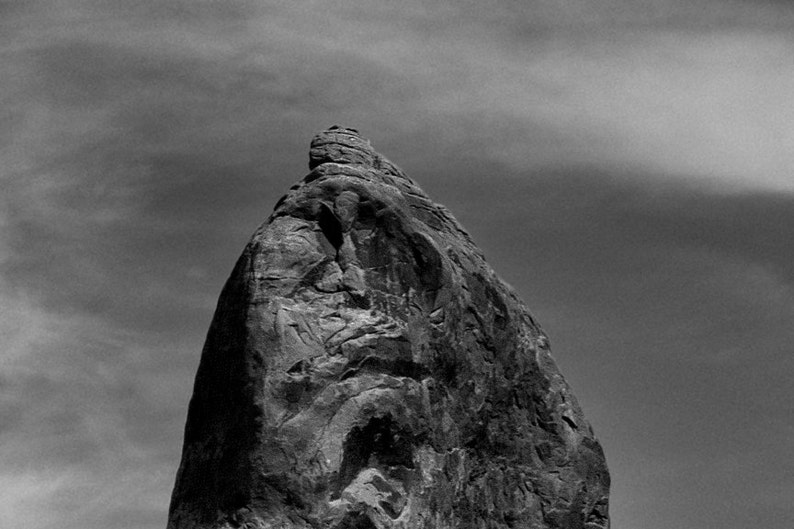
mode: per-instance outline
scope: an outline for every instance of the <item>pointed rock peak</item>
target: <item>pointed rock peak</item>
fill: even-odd
[[[381,157],[372,149],[370,141],[360,136],[358,130],[335,125],[316,135],[311,142],[309,168],[313,169],[325,163],[373,166],[377,165],[376,160]]]
[[[463,528],[608,529],[609,472],[598,440],[551,357],[548,340],[515,292],[500,280],[461,225],[395,166],[374,151],[356,130],[334,127],[316,136],[311,143],[311,172],[289,190],[246,247],[223,290],[205,344],[188,413],[182,459],[171,502],[168,529],[278,528],[283,529],[454,529]]]

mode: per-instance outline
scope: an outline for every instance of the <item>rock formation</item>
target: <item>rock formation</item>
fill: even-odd
[[[254,234],[225,285],[203,351],[187,419],[182,460],[172,497],[168,529],[286,528],[372,529],[558,528],[608,529],[608,474],[603,453],[577,403],[550,356],[547,338],[513,291],[497,277],[467,233],[445,208],[435,203],[398,168],[380,155],[355,130],[334,127],[313,138],[310,151],[310,173],[280,200],[270,218]]]

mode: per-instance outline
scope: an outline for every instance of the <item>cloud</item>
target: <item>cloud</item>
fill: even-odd
[[[108,322],[80,315],[71,316],[49,312],[4,284],[0,290],[0,312],[3,316],[0,334],[4,347],[0,384],[5,398],[0,406],[0,440],[5,448],[0,473],[5,499],[1,507],[3,518],[35,528],[84,527],[99,523],[104,527],[160,527],[178,460],[178,446],[172,441],[179,438],[190,379],[178,358],[190,357],[171,343],[157,348],[154,339],[109,328]]]
[[[308,46],[318,55],[342,52],[362,71],[379,69],[401,75],[404,89],[416,94],[410,105],[428,113],[418,121],[425,128],[434,128],[430,121],[444,124],[442,143],[449,149],[478,150],[481,155],[522,167],[577,162],[636,169],[638,173],[706,183],[723,190],[765,189],[791,191],[790,169],[794,163],[788,147],[794,137],[788,94],[794,86],[794,69],[785,66],[793,49],[780,20],[792,21],[792,12],[766,3],[760,8],[761,16],[753,16],[745,4],[704,2],[683,10],[678,3],[649,2],[657,14],[648,17],[618,1],[610,9],[587,7],[570,2],[538,16],[534,4],[525,8],[492,6],[484,20],[504,22],[506,30],[476,20],[487,8],[454,10],[445,5],[435,9],[392,12],[387,8],[368,10],[347,9],[314,11],[305,4],[293,4],[270,17],[252,20],[257,35],[276,35],[279,42],[290,42],[296,50]],[[387,99],[373,110],[383,117],[390,105]],[[518,32],[514,19],[530,25]],[[617,24],[611,13],[622,13]]]
[[[386,143],[417,136],[439,143],[446,155],[465,150],[519,167],[581,163],[636,169],[636,173],[708,183],[721,190],[750,189],[791,190],[791,144],[794,138],[788,95],[794,87],[794,69],[786,66],[792,50],[783,21],[793,21],[790,11],[771,3],[701,2],[684,6],[677,2],[646,1],[637,6],[620,0],[593,7],[581,2],[507,2],[385,6],[377,2],[329,3],[172,2],[167,5],[74,1],[61,4],[71,24],[56,26],[51,16],[30,16],[34,30],[14,48],[10,69],[17,132],[12,166],[24,167],[50,151],[58,162],[66,155],[94,163],[97,155],[134,167],[163,152],[196,155],[211,149],[217,160],[259,162],[255,146],[286,139],[291,146],[303,140],[297,130],[314,130],[342,120],[376,132]]]
[[[80,146],[90,145],[109,133],[119,142],[131,142],[121,152],[186,149],[193,153],[211,144],[220,155],[251,157],[253,138],[277,138],[279,129],[317,129],[337,119],[353,121],[382,135],[437,135],[447,151],[479,149],[480,154],[521,166],[579,162],[638,168],[639,173],[695,178],[726,188],[788,190],[792,133],[787,101],[794,79],[794,69],[786,67],[792,46],[784,31],[777,31],[792,15],[784,7],[756,3],[752,11],[743,2],[699,2],[685,7],[676,2],[646,2],[638,7],[619,1],[596,7],[578,3],[441,3],[431,8],[410,2],[397,8],[367,1],[356,4],[302,2],[261,4],[243,2],[186,4],[177,2],[152,10],[107,3],[66,3],[75,22],[53,34],[36,31],[23,48],[22,89],[42,85],[45,92],[36,94],[38,129],[62,129],[57,141],[61,145],[65,128]]]
[[[0,217],[3,229],[0,244],[0,341],[3,345],[0,387],[4,396],[0,405],[0,439],[5,453],[0,463],[0,484],[4,492],[0,517],[38,529],[62,527],[161,527],[178,459],[178,444],[193,371],[198,338],[176,340],[163,333],[137,333],[134,325],[120,326],[102,315],[80,309],[80,302],[66,308],[63,303],[50,306],[49,299],[30,288],[34,278],[46,284],[49,278],[33,275],[22,282],[8,280],[21,275],[8,273],[10,264],[19,259],[10,237],[20,229],[6,209]],[[70,229],[85,227],[68,219],[58,227],[59,236],[73,235]],[[38,200],[44,221],[54,221],[52,205]],[[48,186],[36,198],[50,199]],[[85,263],[101,268],[102,264],[88,259]],[[92,279],[103,281],[102,275]]]

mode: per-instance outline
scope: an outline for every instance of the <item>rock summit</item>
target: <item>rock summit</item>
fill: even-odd
[[[333,127],[311,140],[309,173],[278,202],[272,215],[253,235],[223,289],[202,353],[186,424],[183,453],[170,506],[168,529],[320,529],[415,529],[514,528],[607,529],[609,476],[603,452],[571,391],[550,356],[548,339],[513,290],[498,278],[468,234],[445,208],[435,203],[396,166],[377,153],[355,129]]]

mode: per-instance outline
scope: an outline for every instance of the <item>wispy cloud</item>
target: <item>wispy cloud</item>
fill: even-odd
[[[3,366],[0,383],[4,397],[0,409],[0,439],[4,448],[0,468],[0,481],[3,489],[2,514],[5,519],[37,528],[93,526],[122,527],[128,526],[153,527],[163,524],[163,511],[178,459],[178,447],[171,441],[179,438],[190,378],[180,366],[192,351],[179,351],[177,343],[158,348],[151,338],[111,329],[107,321],[84,316],[52,313],[3,285],[0,306],[2,317]],[[122,513],[131,513],[126,521]]]
[[[692,3],[649,1],[636,5],[620,0],[592,7],[580,2],[541,3],[439,3],[431,8],[410,1],[398,8],[377,3],[261,3],[238,2],[170,3],[170,8],[143,3],[131,8],[113,2],[63,2],[69,25],[56,24],[56,17],[32,17],[31,33],[14,47],[9,75],[22,106],[16,143],[41,155],[53,150],[59,154],[93,146],[126,162],[158,152],[200,152],[212,144],[216,156],[250,158],[255,145],[301,127],[313,130],[341,118],[377,131],[382,137],[437,134],[446,149],[480,150],[481,155],[523,166],[579,162],[638,168],[649,174],[697,178],[725,188],[761,188],[790,191],[794,115],[787,97],[794,87],[794,67],[788,66],[793,44],[786,30],[794,16],[784,4],[704,1]]]
[[[529,3],[524,9],[499,3],[490,12],[486,6],[457,10],[442,7],[424,11],[389,12],[390,18],[380,18],[367,11],[310,9],[299,2],[272,17],[254,19],[256,35],[277,35],[279,42],[290,42],[296,51],[309,46],[316,57],[342,51],[361,70],[381,71],[403,76],[408,81],[396,82],[408,94],[412,92],[411,109],[421,109],[430,119],[417,117],[424,128],[433,120],[446,125],[443,135],[448,148],[478,149],[481,155],[510,162],[519,167],[576,162],[635,168],[645,174],[707,182],[719,188],[792,190],[791,178],[794,112],[787,95],[794,86],[794,68],[786,66],[793,47],[782,20],[794,21],[794,13],[784,7],[763,3],[755,15],[741,2],[703,2],[684,8],[677,2],[646,2],[640,9],[617,1],[607,6],[587,7],[576,1],[547,9]],[[405,104],[400,97],[373,107],[384,119],[390,107]],[[481,23],[476,15],[505,25]]]

